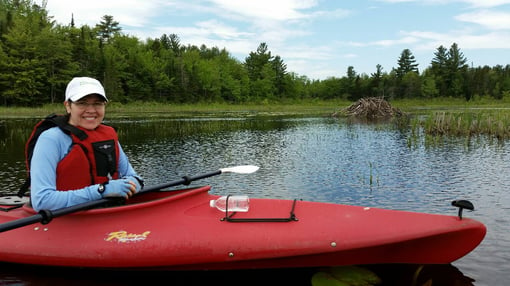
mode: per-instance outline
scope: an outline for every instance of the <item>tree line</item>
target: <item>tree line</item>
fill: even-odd
[[[472,67],[455,42],[448,48],[441,46],[437,48],[428,67],[421,72],[410,49],[402,51],[394,68],[387,72],[379,65],[375,65],[375,72],[369,75],[357,72],[349,65],[345,76],[335,76],[322,80],[313,80],[290,71],[280,56],[272,54],[267,44],[263,42],[242,61],[235,58],[225,49],[204,46],[182,45],[177,34],[163,34],[158,38],[142,40],[122,33],[121,25],[110,15],[104,15],[94,27],[83,25],[77,28],[71,15],[70,23],[64,25],[55,22],[46,9],[45,1],[39,6],[31,0],[0,0],[0,101],[3,106],[34,106],[62,101],[67,83],[73,76],[88,76],[96,78],[103,83],[110,99],[117,102],[149,101],[175,103],[216,102],[241,103],[312,99],[341,99],[354,100],[369,96],[384,97],[388,99],[450,97],[470,100],[480,97],[500,99],[510,95],[510,64],[493,66]]]

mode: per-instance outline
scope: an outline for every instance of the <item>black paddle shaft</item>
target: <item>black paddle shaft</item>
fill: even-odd
[[[191,176],[185,176],[180,180],[175,181],[145,188],[144,188],[139,192],[146,192],[155,191],[174,186],[181,185],[188,185],[193,181],[199,180],[205,178],[210,177],[221,174],[223,172],[220,170],[216,170],[218,171],[215,171],[199,175]]]
[[[113,199],[119,199],[117,198],[104,198],[102,199],[88,202],[52,211],[48,210],[42,210],[37,214],[24,218],[15,220],[1,224],[0,225],[0,232],[2,232],[25,226],[39,222],[46,224],[50,222],[53,218],[93,208],[98,207],[109,202]],[[193,181],[221,174],[221,170],[215,171],[199,175],[182,177],[182,179],[171,182],[145,188],[139,191],[141,192],[146,192],[155,191],[174,186],[181,185],[188,185]]]
[[[0,232],[6,231],[25,226],[39,222],[46,224],[50,222],[53,218],[76,212],[96,207],[111,201],[108,199],[101,199],[80,204],[56,210],[52,211],[48,210],[42,210],[37,214],[24,218],[15,220],[1,224],[0,225]]]

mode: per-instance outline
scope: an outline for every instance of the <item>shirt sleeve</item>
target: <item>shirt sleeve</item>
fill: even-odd
[[[56,189],[56,172],[57,166],[61,159],[67,154],[72,143],[72,139],[57,127],[54,127],[43,132],[38,139],[33,152],[30,171],[31,185],[31,199],[32,207],[37,211],[44,209],[53,210],[71,206],[93,200],[101,199],[101,195],[97,191],[98,185],[92,185],[81,189],[60,191]]]

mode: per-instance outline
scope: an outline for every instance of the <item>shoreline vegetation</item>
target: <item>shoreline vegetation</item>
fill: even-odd
[[[399,127],[408,127],[415,138],[422,132],[428,138],[436,139],[447,136],[464,137],[470,138],[479,135],[483,135],[500,140],[510,139],[510,99],[468,101],[452,98],[439,98],[427,100],[420,99],[414,100],[410,99],[390,101],[392,106],[399,109],[406,115],[403,123],[403,118],[395,118]],[[240,104],[214,103],[180,104],[165,104],[153,102],[137,102],[126,104],[114,102],[109,103],[107,107],[109,118],[135,117],[193,117],[211,116],[232,117],[277,116],[331,116],[350,106],[353,102],[342,100],[306,100],[304,101]],[[39,107],[0,107],[0,118],[42,118],[48,114],[64,112],[63,104],[49,104]]]
[[[268,43],[262,42],[242,60],[235,57],[226,48],[210,47],[204,45],[185,45],[171,29],[158,37],[142,39],[123,33],[121,24],[111,15],[103,15],[95,25],[75,25],[72,14],[68,23],[57,23],[46,9],[47,1],[42,1],[42,6],[33,0],[2,0],[0,4],[0,102],[4,107],[19,106],[33,106],[58,102],[70,79],[75,76],[86,76],[98,79],[103,85],[111,101],[134,105],[140,102],[158,102],[164,105],[171,103],[222,102],[237,104],[255,102],[270,103],[282,100],[293,102],[336,99],[354,102],[368,96],[395,99],[428,99],[449,97],[470,102],[480,100],[503,100],[510,97],[510,66],[503,57],[502,63],[494,66],[474,66],[455,41],[448,48],[444,42],[430,52],[431,59],[428,65],[419,66],[411,50],[407,48],[403,49],[393,67],[384,67],[374,61],[374,73],[360,73],[350,64],[344,73],[335,72],[324,79],[314,79],[289,70],[285,61],[285,55],[278,55],[271,51]]]

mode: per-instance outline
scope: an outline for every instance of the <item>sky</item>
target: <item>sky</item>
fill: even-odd
[[[344,77],[350,65],[356,73],[369,75],[375,72],[377,65],[381,65],[384,73],[398,67],[398,59],[404,49],[409,49],[414,56],[420,72],[429,66],[439,46],[449,49],[455,42],[472,67],[510,64],[510,0],[287,0],[89,0],[85,1],[47,0],[46,9],[57,23],[67,25],[74,16],[75,26],[88,25],[93,27],[101,21],[102,16],[111,15],[121,28],[123,33],[143,40],[159,38],[164,34],[177,34],[182,45],[191,45],[224,48],[234,57],[242,62],[264,42],[273,56],[279,55],[287,66],[287,71],[313,79],[323,80],[332,77]],[[41,4],[41,0],[33,2]]]

